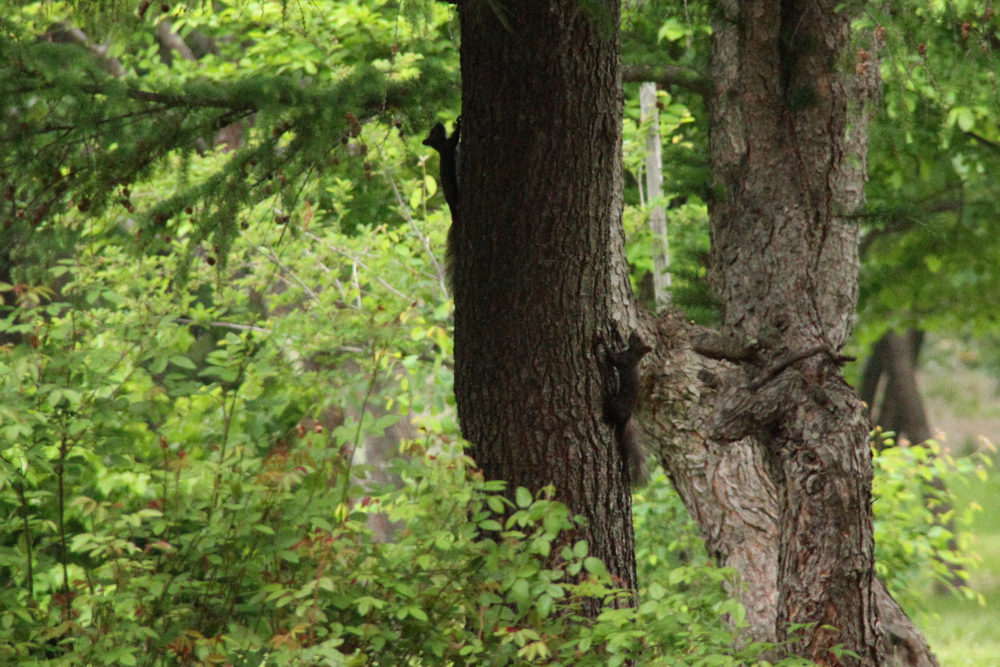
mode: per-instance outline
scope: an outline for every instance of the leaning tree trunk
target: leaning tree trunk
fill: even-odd
[[[858,226],[851,216],[862,200],[865,116],[852,99],[866,88],[857,84],[871,64],[848,59],[850,14],[834,1],[725,0],[716,7],[711,72],[717,90],[710,103],[710,156],[717,186],[710,207],[712,278],[725,306],[721,334],[704,335],[694,348],[702,354],[735,362],[736,368],[721,377],[709,438],[716,447],[738,442],[773,487],[778,526],[776,636],[780,642],[797,636],[784,650],[829,665],[882,665],[877,630],[871,503],[872,470],[866,409],[840,373],[841,353],[853,323],[857,296]]]
[[[830,3],[721,2],[713,29],[712,90],[705,92],[711,115],[711,162],[717,181],[711,212],[713,275],[726,309],[721,333],[689,325],[672,313],[656,322],[656,347],[644,384],[644,410],[637,416],[646,442],[654,449],[718,563],[738,571],[750,639],[772,642],[786,637],[789,622],[808,623],[804,641],[787,647],[822,664],[878,664],[884,653],[887,665],[937,667],[937,661],[919,631],[873,575],[870,500],[871,470],[863,407],[843,381],[838,371],[839,353],[853,319],[857,286],[857,229],[849,217],[861,201],[865,151],[863,101],[878,86],[877,44],[858,49],[853,63],[847,52],[847,17]],[[830,655],[836,644],[854,650],[860,657]]]
[[[621,93],[617,2],[581,3],[576,0],[478,2],[460,1],[463,104],[458,211],[450,236],[455,307],[455,392],[462,432],[486,478],[507,480],[509,493],[521,485],[533,491],[554,483],[558,499],[590,521],[579,533],[625,587],[635,586],[634,542],[628,475],[611,429],[601,414],[610,379],[607,349],[620,350],[636,318],[624,265],[611,260],[622,252],[621,207]]]

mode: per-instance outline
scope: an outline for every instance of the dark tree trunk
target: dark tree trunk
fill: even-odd
[[[620,350],[637,321],[621,253],[624,241],[621,225],[621,93],[617,2],[581,3],[576,0],[481,2],[460,2],[463,115],[459,177],[460,210],[451,232],[455,310],[455,393],[462,431],[487,479],[507,480],[509,493],[520,485],[534,491],[552,483],[572,513],[587,516],[590,524],[575,537],[588,539],[591,554],[600,558],[625,587],[635,586],[634,541],[628,473],[602,409],[612,377],[606,349]]]
[[[920,444],[931,438],[932,434],[923,401],[916,381],[916,365],[924,333],[916,329],[910,329],[902,335],[889,330],[873,347],[871,357],[866,365],[861,388],[861,398],[868,404],[873,423],[905,437],[914,444]],[[879,398],[878,389],[884,383],[884,391]]]
[[[857,294],[858,226],[851,216],[862,200],[865,115],[861,106],[870,62],[847,63],[850,15],[833,0],[724,1],[717,5],[711,71],[717,89],[710,103],[710,157],[718,185],[710,209],[713,281],[725,305],[721,337],[705,339],[696,349],[738,362],[738,369],[724,376],[710,436],[721,445],[751,439],[750,461],[764,471],[773,488],[778,516],[776,636],[780,642],[790,638],[789,625],[804,627],[801,639],[788,645],[786,650],[827,665],[882,665],[877,632],[871,506],[871,467],[867,414],[856,394],[841,377],[839,353],[853,325]],[[857,657],[834,651],[839,646],[853,652]]]
[[[861,398],[868,404],[873,423],[896,434],[897,441],[902,437],[914,444],[921,444],[932,438],[932,432],[916,377],[917,362],[924,335],[922,330],[910,329],[904,334],[889,331],[874,345],[862,379]],[[937,497],[933,498],[933,513],[939,517],[947,517],[941,523],[954,535],[955,524],[951,503],[939,500],[947,490],[943,479],[935,476],[929,483],[937,493]],[[958,588],[966,583],[959,573],[962,569],[949,562],[948,567],[952,574],[949,583]],[[957,549],[957,543],[953,537],[948,543],[949,549]],[[942,584],[938,586],[940,593],[946,593],[946,587]],[[883,385],[884,390],[879,397],[878,389]]]

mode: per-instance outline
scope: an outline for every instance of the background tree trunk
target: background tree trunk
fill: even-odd
[[[890,330],[874,345],[862,378],[861,397],[869,407],[872,423],[896,434],[896,442],[903,436],[913,444],[919,445],[932,438],[931,428],[916,376],[917,362],[925,333],[917,329],[910,329],[902,335]],[[938,517],[949,516],[942,523],[952,534],[956,531],[951,503],[938,500],[947,490],[944,482],[939,476],[930,479],[930,486],[938,492],[932,510]],[[949,563],[947,567],[951,570],[950,585],[957,587],[965,584],[959,567]],[[957,549],[957,543],[952,537],[947,544],[950,549]],[[947,593],[945,584],[939,583],[938,593]]]
[[[911,329],[901,334],[889,330],[873,347],[871,356],[865,368],[860,392],[862,400],[868,404],[873,423],[901,435],[905,435],[913,444],[920,444],[933,437],[916,378],[917,361],[924,336],[921,330]],[[878,391],[884,382],[884,391],[880,396]]]
[[[506,479],[510,494],[520,485],[535,490],[552,483],[572,513],[587,516],[590,524],[574,538],[588,540],[591,554],[600,558],[625,587],[635,586],[634,540],[628,474],[603,413],[603,402],[611,380],[606,348],[621,349],[636,319],[624,263],[611,261],[623,251],[621,176],[621,92],[617,2],[583,3],[571,0],[496,2],[460,2],[463,115],[459,180],[461,211],[450,233],[455,306],[455,394],[462,431],[487,479]]]

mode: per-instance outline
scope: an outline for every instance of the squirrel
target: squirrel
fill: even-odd
[[[634,330],[629,337],[628,346],[624,351],[618,351],[608,348],[607,355],[617,374],[617,384],[616,391],[607,395],[604,405],[604,418],[613,427],[623,460],[627,468],[632,488],[638,488],[645,485],[649,479],[649,474],[645,464],[645,454],[637,440],[631,418],[638,399],[640,386],[639,365],[642,358],[653,349]]]
[[[439,180],[452,217],[452,225],[448,233],[446,253],[446,271],[450,282],[454,263],[454,248],[453,237],[455,226],[459,224],[461,211],[458,180],[460,161],[460,153],[461,115],[455,120],[455,129],[449,137],[442,123],[437,123],[431,130],[428,136],[422,143],[436,150],[440,155]]]
[[[460,203],[458,184],[459,146],[461,123],[461,116],[455,121],[455,128],[451,136],[447,136],[443,123],[437,123],[431,130],[428,136],[422,143],[438,151],[440,155],[440,181],[445,199],[452,213],[453,222],[459,217]]]

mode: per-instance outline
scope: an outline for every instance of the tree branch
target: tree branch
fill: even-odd
[[[178,52],[184,60],[194,61],[195,57],[192,51],[184,41],[182,37],[173,31],[173,25],[169,20],[163,19],[157,23],[155,30],[157,36],[168,50],[173,50]]]
[[[158,93],[128,88],[125,93],[128,98],[138,101],[158,103],[171,108],[220,108],[235,111],[256,111],[257,107],[249,102],[220,98],[203,98],[181,95]],[[105,95],[109,92],[105,87],[96,85],[86,85],[79,88],[90,95]]]
[[[622,70],[623,82],[639,82],[652,81],[662,87],[677,86],[684,88],[708,98],[713,96],[714,90],[709,78],[696,70],[684,67],[669,65],[654,66],[650,65],[623,65]]]
[[[702,356],[716,360],[726,360],[734,362],[749,361],[755,358],[760,348],[759,344],[755,341],[746,342],[735,336],[722,334],[714,331],[707,331],[691,335],[690,341],[692,350]]]
[[[965,135],[975,139],[984,145],[994,150],[995,151],[1000,152],[1000,144],[987,139],[976,133],[971,131],[966,131]]]

